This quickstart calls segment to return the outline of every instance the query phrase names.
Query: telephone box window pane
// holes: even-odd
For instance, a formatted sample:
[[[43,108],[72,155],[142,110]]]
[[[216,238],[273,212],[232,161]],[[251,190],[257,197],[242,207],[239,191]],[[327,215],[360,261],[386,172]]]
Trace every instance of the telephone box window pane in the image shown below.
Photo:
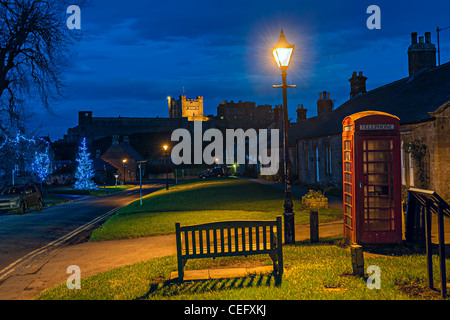
[[[351,217],[347,216],[345,216],[345,223],[347,226],[351,226],[352,225],[352,221]]]
[[[352,197],[351,196],[346,194],[345,197],[345,202],[349,204],[353,203],[352,202]]]
[[[345,168],[345,171],[350,172],[351,172],[351,164],[349,162],[345,162],[344,164]]]
[[[390,140],[369,140],[368,143],[368,150],[390,150]]]
[[[389,171],[389,163],[370,163],[368,164],[369,168],[368,169],[370,173],[388,173]]]
[[[389,182],[389,175],[381,174],[369,174],[368,179],[369,184],[373,184],[377,185],[382,184],[388,184]]]
[[[369,200],[369,207],[373,208],[382,207],[391,207],[391,198],[389,197],[370,197]]]
[[[369,220],[369,230],[374,231],[372,230],[386,231],[390,230],[390,228],[391,220]]]
[[[351,215],[351,207],[347,205],[345,205],[345,213]]]
[[[348,141],[344,141],[344,150],[351,150],[351,141],[347,140]]]
[[[388,161],[390,160],[389,155],[391,153],[387,152],[382,152],[379,151],[375,152],[369,152],[368,155],[368,160],[369,162],[378,161]]]
[[[351,185],[347,184],[345,184],[345,192],[351,194]]]
[[[349,151],[345,151],[344,154],[345,158],[344,156],[345,161],[351,161],[350,151],[349,153]]]
[[[351,183],[351,174],[347,173],[345,173],[345,182],[347,182]]]
[[[370,195],[373,196],[377,196],[390,195],[389,190],[389,186],[373,186],[373,193],[372,191]]]
[[[370,212],[370,219],[390,219],[391,214],[390,213],[391,209],[389,208],[384,209],[378,208],[376,209],[371,209]]]

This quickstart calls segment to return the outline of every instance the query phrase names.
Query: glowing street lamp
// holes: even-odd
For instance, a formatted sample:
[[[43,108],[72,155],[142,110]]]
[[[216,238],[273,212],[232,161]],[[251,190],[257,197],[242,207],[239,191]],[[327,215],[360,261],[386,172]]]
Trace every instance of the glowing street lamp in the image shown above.
[[[290,181],[289,141],[288,133],[289,127],[287,107],[287,88],[296,87],[295,85],[286,85],[287,68],[289,67],[295,46],[290,44],[286,39],[286,38],[282,29],[277,46],[273,50],[273,55],[276,62],[281,71],[282,83],[281,85],[274,85],[273,88],[282,88],[283,92],[283,106],[284,120],[283,124],[284,134],[284,175],[285,187],[284,218],[285,240],[286,245],[295,243],[295,230],[293,206]]]
[[[166,190],[170,189],[169,188],[168,179],[168,172],[167,159],[167,155],[168,145],[164,145],[163,147],[164,151],[164,160],[166,172]]]
[[[126,171],[125,171],[127,159],[123,159],[122,161],[123,163],[123,184],[125,184],[126,180]]]

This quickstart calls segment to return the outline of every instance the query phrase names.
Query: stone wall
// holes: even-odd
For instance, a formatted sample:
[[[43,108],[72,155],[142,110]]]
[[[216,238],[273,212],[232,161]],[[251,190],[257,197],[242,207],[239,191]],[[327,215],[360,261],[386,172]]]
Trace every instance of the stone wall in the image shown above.
[[[424,181],[427,188],[435,191],[448,202],[450,201],[450,119],[450,108],[446,107],[433,113],[434,119],[432,117],[429,121],[412,124],[401,125],[401,138],[405,147],[412,140],[422,140],[428,150],[424,158],[424,169],[428,179]],[[342,139],[341,134],[330,136],[298,140],[292,154],[293,170],[298,176],[298,181],[302,184],[313,184],[342,186]],[[407,187],[423,187],[419,175],[419,169],[410,158],[409,154],[403,150],[402,155],[403,159],[402,164],[402,182]],[[331,148],[331,157],[328,153],[327,148]],[[410,177],[410,166],[412,171]]]

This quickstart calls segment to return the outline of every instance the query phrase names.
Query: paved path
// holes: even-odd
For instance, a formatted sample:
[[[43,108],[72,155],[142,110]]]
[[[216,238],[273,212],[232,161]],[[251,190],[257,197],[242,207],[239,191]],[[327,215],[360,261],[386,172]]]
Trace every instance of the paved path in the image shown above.
[[[163,236],[145,237],[136,239],[124,240],[116,240],[97,242],[89,242],[63,247],[45,256],[40,256],[38,260],[27,266],[27,272],[20,272],[19,275],[12,276],[3,281],[0,286],[0,299],[7,300],[21,300],[32,299],[45,289],[66,282],[70,274],[66,274],[67,266],[76,265],[80,267],[82,278],[94,275],[98,273],[143,261],[153,258],[176,254],[175,235],[165,235]],[[319,230],[320,236],[324,237],[342,234],[342,223],[334,222],[320,225]],[[309,238],[309,225],[295,226],[296,242]]]
[[[33,299],[44,289],[66,282],[69,276],[66,272],[68,266],[75,265],[80,267],[82,278],[91,276],[98,273],[158,257],[176,254],[175,235],[165,235],[163,236],[146,237],[137,239],[104,241],[100,242],[89,242],[63,247],[44,256],[39,256],[39,260],[33,262],[26,266],[28,272],[22,272],[18,275],[7,278],[0,285],[0,299],[15,300]],[[343,228],[342,221],[319,224],[319,237],[326,237],[334,236],[343,234]],[[309,240],[309,225],[296,225],[295,236],[296,241]],[[329,197],[331,206],[338,208],[342,207],[337,197]],[[295,188],[291,191],[296,195],[300,196],[308,191]],[[278,188],[284,186],[262,180],[257,182],[268,184]],[[446,219],[446,230],[450,230],[450,219]],[[450,240],[450,237],[446,235],[447,244]],[[433,224],[433,230],[437,229]]]

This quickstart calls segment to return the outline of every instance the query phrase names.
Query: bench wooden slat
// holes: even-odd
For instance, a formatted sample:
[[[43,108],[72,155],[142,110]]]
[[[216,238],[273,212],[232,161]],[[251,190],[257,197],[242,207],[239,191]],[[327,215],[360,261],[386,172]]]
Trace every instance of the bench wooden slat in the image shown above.
[[[190,233],[192,233],[192,245],[193,253],[195,256],[196,252],[196,249],[197,245],[196,247],[195,235],[196,231],[194,230]]]
[[[232,241],[231,230],[229,227],[227,230],[228,248],[228,252],[231,252],[232,250]]]
[[[224,233],[222,228],[221,230],[220,228],[220,252],[224,252],[225,250],[225,237],[223,233]]]
[[[189,254],[189,240],[188,231],[186,231],[184,232],[185,236],[185,250],[186,254]]]
[[[217,248],[218,247],[217,242],[217,229],[213,229],[214,246],[214,253],[218,253]]]
[[[235,238],[235,252],[238,252],[239,251],[238,247],[239,249],[239,241],[238,232],[238,228],[234,228]]]
[[[260,248],[260,237],[259,230],[259,226],[257,226],[256,229],[256,243],[257,247],[256,250],[259,250]]]
[[[184,265],[188,259],[206,258],[210,257],[243,256],[258,254],[269,254],[274,264],[274,269],[281,275],[283,270],[282,251],[281,222],[281,215],[274,221],[228,221],[181,227],[180,223],[176,223],[176,240],[179,277],[182,281],[184,274]],[[220,249],[219,247],[218,238],[220,236]],[[211,244],[211,231],[213,235]],[[184,234],[184,244],[182,239]],[[206,236],[202,233],[205,232]]]
[[[210,254],[210,230],[207,230],[206,233],[206,240],[207,250],[207,254]]]
[[[200,254],[203,254],[203,232],[201,229],[199,232],[199,248]]]
[[[267,233],[266,226],[263,226],[263,249],[266,250],[267,250]]]
[[[274,227],[270,226],[269,237],[269,242],[270,240],[269,247],[271,251],[273,248],[273,228]]]
[[[245,227],[242,227],[241,231],[242,235],[241,233],[242,239],[242,248],[244,249],[241,249],[245,251],[246,246],[245,231]]]

